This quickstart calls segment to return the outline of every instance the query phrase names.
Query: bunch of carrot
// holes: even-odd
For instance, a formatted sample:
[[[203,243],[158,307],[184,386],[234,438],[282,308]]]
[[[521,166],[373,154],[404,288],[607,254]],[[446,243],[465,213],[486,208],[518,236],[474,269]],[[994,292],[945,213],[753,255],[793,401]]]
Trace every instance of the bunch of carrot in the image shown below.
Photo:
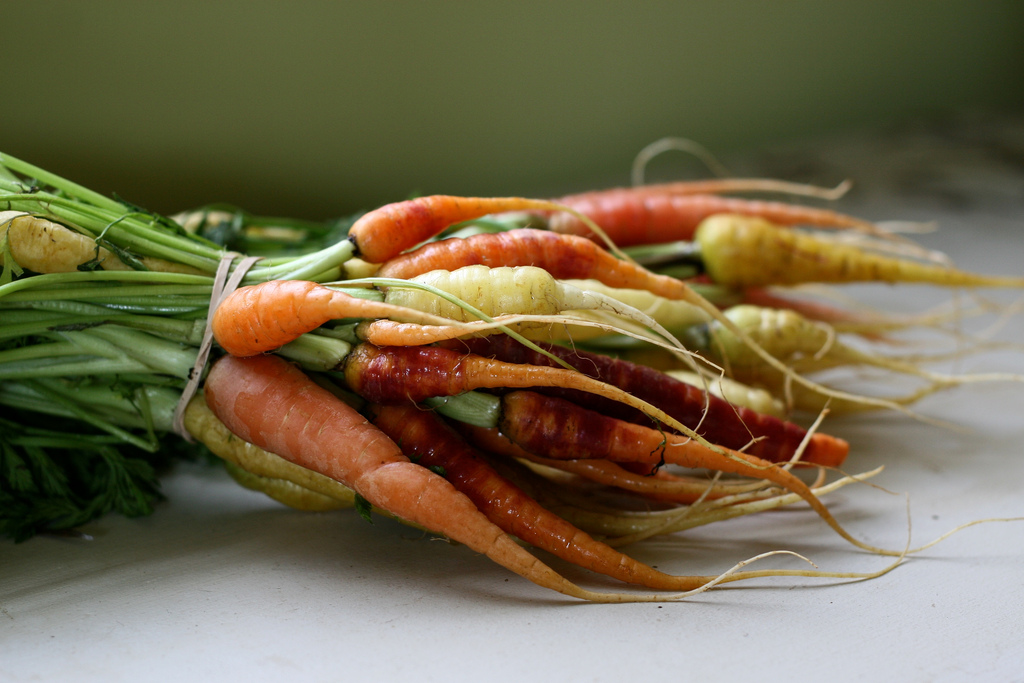
[[[846,329],[865,334],[886,330],[885,319],[777,295],[767,287],[807,282],[920,281],[959,286],[1022,286],[1024,280],[976,276],[799,233],[784,226],[813,224],[908,248],[865,220],[793,204],[726,198],[725,192],[764,189],[766,181],[737,180],[617,189],[555,200],[429,196],[386,206],[358,217],[338,241],[305,248],[313,225],[255,220],[238,213],[202,212],[170,220],[105,198],[14,158],[0,157],[0,254],[3,258],[0,309],[6,319],[0,349],[0,404],[69,418],[116,442],[156,452],[170,430],[205,443],[241,482],[298,508],[375,510],[458,541],[541,586],[590,601],[663,600],[725,582],[772,575],[849,576],[796,570],[734,570],[719,576],[668,576],[616,550],[619,543],[802,501],[844,538],[862,549],[898,555],[860,542],[840,526],[817,496],[852,480],[807,484],[792,472],[793,465],[840,468],[850,448],[845,441],[784,419],[792,407],[817,409],[824,398],[842,407],[903,407],[926,392],[895,399],[853,395],[808,379],[809,372],[844,364],[868,364],[927,378],[930,391],[964,379],[925,372],[915,362],[881,358],[839,343],[835,335]],[[585,568],[658,592],[596,593],[570,583],[515,539]],[[252,263],[208,240],[224,229],[260,241],[263,259]],[[24,438],[3,443],[6,469],[19,457],[29,471],[48,456]],[[672,374],[623,358],[639,349],[655,350],[673,364]],[[40,519],[38,529],[57,528],[82,517]],[[763,388],[725,386],[724,373]],[[74,398],[82,386],[93,392],[88,403]],[[595,498],[594,484],[614,496]],[[214,363],[206,369],[212,332]]]

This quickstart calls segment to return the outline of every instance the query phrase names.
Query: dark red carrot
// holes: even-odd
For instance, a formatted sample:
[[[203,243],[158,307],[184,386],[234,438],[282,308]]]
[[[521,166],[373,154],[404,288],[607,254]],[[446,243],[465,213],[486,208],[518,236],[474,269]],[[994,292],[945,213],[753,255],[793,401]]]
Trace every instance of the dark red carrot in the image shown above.
[[[624,391],[578,372],[564,368],[508,363],[439,347],[377,347],[364,342],[354,349],[345,360],[344,375],[349,388],[370,402],[386,404],[417,402],[436,396],[452,396],[474,389],[495,389],[560,386],[591,393],[628,404],[681,431],[687,429],[670,416]]]
[[[734,450],[745,448],[744,452],[772,462],[789,461],[808,433],[798,425],[742,407],[733,406],[723,399],[707,394],[700,388],[675,379],[652,368],[598,354],[538,342],[539,347],[585,374],[617,387],[661,409],[712,442]],[[478,355],[512,363],[554,367],[554,360],[504,335],[449,342],[448,348],[465,350]],[[634,409],[593,395],[560,388],[539,390],[543,393],[558,396],[609,415],[641,424],[650,424],[650,420]],[[833,467],[841,465],[849,451],[848,442],[822,433],[811,435],[801,461],[811,464]]]
[[[513,458],[523,459],[567,472],[591,481],[642,495],[651,500],[681,504],[690,504],[700,500],[714,500],[721,497],[750,491],[750,484],[712,483],[705,479],[678,476],[658,467],[653,473],[645,475],[631,472],[618,463],[605,460],[566,460],[545,458],[527,451],[500,433],[499,429],[473,426],[459,423],[456,427],[472,444],[486,452]]]
[[[768,481],[799,496],[838,534],[852,544],[865,549],[878,550],[852,537],[837,521],[806,484],[787,470],[761,459],[740,452],[727,450],[722,454],[707,448],[692,439],[612,418],[561,399],[542,395],[532,391],[515,391],[503,396],[499,428],[504,435],[523,448],[540,456],[557,459],[604,459],[619,463],[674,464],[689,468],[706,469]]]
[[[521,489],[498,474],[465,440],[433,413],[411,405],[398,406],[376,406],[371,411],[372,422],[394,441],[400,443],[403,451],[420,465],[443,468],[443,476],[465,495],[500,528],[529,544],[579,566],[626,582],[662,590],[691,590],[702,586],[714,577],[671,576],[658,571],[596,540],[570,523],[541,506]]]
[[[800,496],[842,537],[861,548],[876,550],[855,539],[840,526],[808,486],[787,471],[767,461],[708,443],[703,438],[678,435],[651,429],[589,411],[567,401],[522,390],[502,396],[501,431],[528,450],[548,458],[604,458],[618,462],[656,464],[671,462],[689,467],[704,468],[770,481]],[[550,367],[510,364],[433,347],[390,347],[382,349],[363,344],[351,353],[345,367],[345,378],[351,389],[373,403],[416,402],[431,396],[454,395],[475,388],[554,386],[591,390],[604,397],[637,403],[636,397],[574,371]],[[683,427],[672,418],[648,404],[649,413],[658,420]],[[550,436],[550,442],[541,449],[540,445]]]

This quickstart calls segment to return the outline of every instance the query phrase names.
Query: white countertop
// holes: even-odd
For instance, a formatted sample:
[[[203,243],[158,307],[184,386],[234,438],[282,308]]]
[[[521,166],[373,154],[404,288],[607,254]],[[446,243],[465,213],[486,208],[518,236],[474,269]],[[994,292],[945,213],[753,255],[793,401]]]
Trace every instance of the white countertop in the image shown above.
[[[856,680],[1024,680],[1024,521],[970,527],[873,581],[769,579],[717,590],[674,604],[585,605],[544,591],[470,552],[382,519],[369,525],[353,513],[297,513],[236,485],[220,470],[182,465],[165,483],[166,501],[151,518],[132,520],[109,516],[85,528],[93,540],[41,537],[20,545],[0,541],[0,681],[107,681],[244,680],[587,681],[723,679]],[[895,414],[827,421],[825,428],[853,442],[848,468],[862,472],[884,463],[887,470],[872,481],[896,495],[868,486],[848,487],[825,498],[841,522],[860,539],[898,549],[908,540],[908,507],[914,546],[973,519],[1024,516],[1024,385],[976,383],[930,398],[918,407],[926,415],[971,427],[972,433],[942,429]],[[1019,158],[1008,167],[973,138],[945,148],[929,138],[915,157],[917,147],[836,145],[824,153],[866,188],[841,206],[867,217],[939,221],[940,232],[920,240],[953,256],[962,268],[1024,275],[1024,172]],[[873,571],[889,562],[847,546],[804,507],[727,522],[629,549],[638,557],[673,573],[713,573],[765,550],[788,549],[805,554],[827,571]],[[1024,374],[1024,321],[1017,315],[996,336],[1021,347],[969,357],[954,366],[957,371],[1001,370]],[[866,287],[860,294],[890,308],[913,310],[935,301],[934,289]],[[871,168],[864,154],[901,162]],[[592,586],[606,586],[568,568],[567,574]],[[770,566],[797,566],[795,559],[777,557]],[[916,185],[899,168],[920,170]]]

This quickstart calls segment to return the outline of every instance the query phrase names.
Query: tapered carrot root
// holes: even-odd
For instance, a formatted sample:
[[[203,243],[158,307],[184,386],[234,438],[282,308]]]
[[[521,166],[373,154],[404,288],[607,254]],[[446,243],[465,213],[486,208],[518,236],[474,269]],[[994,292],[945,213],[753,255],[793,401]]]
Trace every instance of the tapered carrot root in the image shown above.
[[[403,451],[422,466],[443,468],[445,478],[469,498],[490,519],[507,533],[576,565],[626,582],[662,590],[691,590],[702,586],[715,577],[691,577],[666,575],[607,546],[541,506],[518,487],[503,478],[489,465],[457,434],[433,414],[411,406],[380,406],[373,410],[372,422],[394,441],[401,444]]]
[[[853,545],[876,552],[891,553],[870,546],[852,537],[837,521],[806,484],[789,472],[764,460],[739,452],[720,449],[716,451],[687,438],[608,417],[561,399],[545,396],[532,391],[516,391],[503,396],[499,429],[511,440],[526,450],[541,456],[556,459],[605,459],[621,463],[674,464],[690,468],[708,469],[768,481],[800,496],[834,531]]]
[[[930,264],[869,252],[850,244],[842,244],[780,228],[765,220],[736,215],[719,215],[708,219],[698,228],[694,238],[699,245],[707,273],[715,283],[736,287],[757,287],[769,285],[789,285],[814,282],[831,283],[872,282],[913,282],[955,287],[1024,287],[1024,278],[986,276],[962,271],[936,264]]]
[[[590,459],[568,460],[544,458],[527,451],[501,434],[497,428],[486,428],[460,424],[457,429],[473,444],[484,451],[504,456],[526,460],[575,475],[587,480],[641,495],[652,500],[682,504],[690,504],[700,500],[714,500],[721,497],[749,492],[761,486],[757,484],[712,483],[707,480],[677,476],[660,469],[650,474],[638,474],[625,469],[621,464],[605,460]]]
[[[408,460],[396,444],[354,410],[306,377],[301,371],[274,355],[241,359],[228,356],[215,363],[205,385],[206,400],[217,417],[239,438],[333,479],[355,490],[373,505],[468,546],[514,572],[546,588],[584,599],[623,600],[627,596],[605,596],[581,589],[559,575],[512,540],[480,512],[472,502],[437,474]]]
[[[744,408],[730,405],[727,401],[705,393],[700,388],[677,380],[654,369],[601,355],[550,345],[538,344],[547,352],[567,362],[582,373],[613,385],[663,410],[713,443],[735,450],[745,448],[746,453],[774,462],[789,461],[808,433],[797,425]],[[535,351],[506,336],[500,335],[450,344],[451,349],[462,346],[474,354],[513,363],[540,366],[554,366],[551,358]],[[816,432],[811,437],[803,453],[802,462],[833,467],[841,465],[850,449],[846,441]],[[600,399],[594,395],[556,389],[543,392],[557,395],[615,417],[643,423],[650,420],[620,404]]]
[[[402,252],[439,233],[453,224],[500,212],[558,209],[557,205],[548,201],[515,197],[487,198],[432,195],[386,205],[368,213],[358,219],[349,231],[349,239],[355,243],[358,255],[366,261],[380,263],[390,260]]]
[[[710,194],[675,194],[642,188],[622,189],[561,198],[557,201],[591,219],[620,247],[661,243],[692,239],[701,221],[712,215],[726,213],[761,217],[782,225],[809,225],[826,228],[853,229],[877,232],[877,228],[869,222],[832,211],[778,202],[769,202],[726,197]],[[574,214],[557,212],[549,220],[548,227],[555,232],[578,235],[593,239],[597,238],[589,227]]]
[[[312,282],[293,280],[275,280],[234,290],[217,308],[211,322],[212,331],[219,345],[232,355],[244,357],[272,351],[333,319],[390,317],[427,324],[445,324],[451,321],[417,311],[375,301],[357,298]]]
[[[671,299],[689,299],[687,285],[673,278],[655,274],[635,264],[618,259],[591,241],[581,237],[530,229],[518,229],[501,233],[483,234],[431,243],[386,262],[379,271],[378,276],[407,279],[434,270],[455,270],[469,265],[504,266],[538,266],[559,279],[596,279],[611,287],[643,289]]]

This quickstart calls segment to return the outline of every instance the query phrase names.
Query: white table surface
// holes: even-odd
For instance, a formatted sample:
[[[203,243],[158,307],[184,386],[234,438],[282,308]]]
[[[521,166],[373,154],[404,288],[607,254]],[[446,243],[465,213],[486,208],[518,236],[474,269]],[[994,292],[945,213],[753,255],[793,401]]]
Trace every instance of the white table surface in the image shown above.
[[[769,579],[710,592],[676,604],[585,605],[539,589],[471,552],[379,518],[370,526],[353,513],[314,514],[295,512],[233,484],[221,470],[182,465],[165,483],[166,501],[151,518],[132,520],[109,516],[85,528],[93,540],[39,537],[21,545],[0,541],[0,681],[350,680],[355,681],[579,681],[778,680],[1024,680],[1024,521],[974,526],[913,557],[885,576],[868,581]],[[862,540],[899,549],[908,541],[908,511],[915,545],[973,519],[1024,516],[1024,385],[968,385],[920,403],[920,412],[971,428],[971,433],[939,428],[895,414],[828,420],[825,428],[853,442],[848,468],[860,471],[887,465],[876,485],[849,487],[825,498],[841,522]],[[962,268],[1024,275],[1024,168],[993,153],[976,139],[951,143],[904,134],[875,145],[839,142],[815,149],[839,171],[865,182],[841,207],[874,219],[938,220],[941,232],[920,239],[953,255]],[[765,550],[786,549],[802,552],[828,571],[873,571],[889,561],[848,547],[804,507],[737,520],[635,546],[631,553],[671,573],[712,573]],[[1003,370],[1024,374],[1024,321],[1017,315],[996,336],[1021,347],[971,357],[954,366],[957,371]],[[931,288],[865,288],[859,294],[891,309],[913,311],[942,298]],[[573,578],[601,588],[609,585],[554,562]],[[773,566],[797,566],[794,559],[772,558]],[[772,156],[775,164],[801,156]]]

